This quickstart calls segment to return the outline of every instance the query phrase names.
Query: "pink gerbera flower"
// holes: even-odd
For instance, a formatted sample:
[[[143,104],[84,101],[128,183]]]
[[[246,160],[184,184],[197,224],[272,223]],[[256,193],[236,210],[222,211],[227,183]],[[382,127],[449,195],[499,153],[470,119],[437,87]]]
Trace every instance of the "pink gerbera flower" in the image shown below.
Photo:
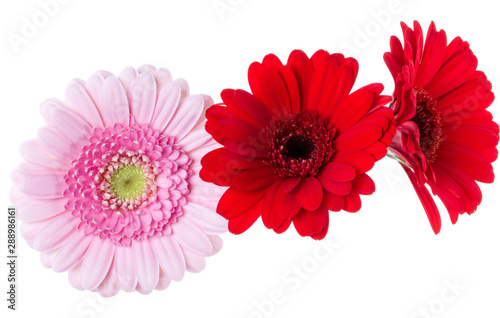
[[[185,271],[198,272],[205,267],[205,257],[217,253],[223,244],[217,234],[227,231],[227,221],[212,210],[222,193],[218,187],[199,180],[200,158],[207,152],[215,148],[216,144],[204,128],[204,113],[213,102],[210,97],[203,95],[190,95],[187,83],[181,79],[173,81],[168,70],[144,66],[137,69],[127,68],[117,77],[108,72],[97,72],[87,81],[73,80],[66,89],[66,102],[50,99],[42,103],[41,112],[47,125],[39,130],[37,139],[27,141],[21,147],[21,154],[25,160],[13,173],[12,202],[18,206],[22,234],[30,246],[41,252],[42,263],[58,272],[69,271],[69,281],[76,289],[97,291],[104,296],[112,296],[120,290],[149,293],[154,289],[165,289],[172,280],[181,281]]]

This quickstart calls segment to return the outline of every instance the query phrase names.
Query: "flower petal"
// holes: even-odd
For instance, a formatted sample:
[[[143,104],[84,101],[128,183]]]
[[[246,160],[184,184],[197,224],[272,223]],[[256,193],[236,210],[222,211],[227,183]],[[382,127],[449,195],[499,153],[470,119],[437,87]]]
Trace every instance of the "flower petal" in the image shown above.
[[[54,262],[52,267],[54,271],[59,272],[68,270],[78,264],[84,257],[89,246],[92,242],[94,240],[95,236],[91,234],[85,234],[84,231],[77,231],[70,236],[63,244],[55,257]]]
[[[137,278],[135,272],[133,255],[131,246],[117,246],[115,252],[115,258],[114,262],[115,270],[120,288],[127,292],[133,291],[135,289],[137,282]]]
[[[183,208],[184,216],[197,226],[202,229],[204,233],[211,235],[215,235],[224,233],[228,231],[227,226],[227,221],[223,217],[211,210],[200,205],[190,202],[188,202]]]
[[[59,247],[76,231],[77,227],[80,222],[79,218],[76,217],[67,212],[58,216],[52,220],[39,232],[34,241],[33,246],[35,250],[42,251],[49,251],[55,249]]]
[[[199,95],[193,95],[187,97],[180,102],[175,113],[173,117],[163,132],[164,134],[172,136],[176,136],[176,140],[180,140],[186,136],[191,130],[195,125],[203,112],[204,106],[204,101],[203,96]]]
[[[82,285],[85,289],[92,290],[98,287],[102,282],[108,273],[109,271],[114,257],[115,247],[114,243],[111,240],[95,238],[92,242],[89,247],[83,260],[81,276]]]
[[[182,247],[200,255],[207,254],[212,252],[212,247],[205,233],[201,230],[195,225],[190,222],[187,218],[180,218],[176,223],[172,224],[172,232],[173,234],[172,239],[176,241]]]
[[[154,77],[148,72],[143,72],[133,83],[128,92],[128,96],[130,103],[130,109],[131,113],[136,119],[139,124],[150,124],[155,108],[157,89]]]
[[[26,180],[21,184],[19,188],[21,192],[32,198],[37,199],[54,199],[63,197],[63,193],[66,188],[66,186],[63,179],[64,175],[54,174],[52,175],[45,175],[35,176],[31,178]]]
[[[85,120],[75,113],[66,109],[59,107],[51,109],[50,114],[51,119],[56,127],[62,135],[66,137],[77,145],[81,145],[87,141],[92,131],[92,128]]]
[[[45,200],[27,199],[22,201],[17,204],[18,212],[18,218],[24,222],[35,222],[44,220],[58,215],[64,212],[64,207],[67,202],[67,198],[61,198],[57,199]]]
[[[129,102],[124,88],[121,82],[116,77],[110,77],[105,80],[100,96],[100,98],[102,105],[100,110],[105,124],[107,126],[111,126],[117,123],[124,125],[129,125],[130,120],[129,115],[130,114],[129,107]]]
[[[312,177],[307,178],[302,180],[294,190],[293,190],[297,201],[303,208],[309,211],[315,210],[321,205],[323,193],[323,189],[321,183],[316,178]]]
[[[96,127],[103,127],[103,123],[101,119],[100,115],[93,101],[90,97],[88,93],[85,88],[76,80],[71,81],[66,90],[66,101],[68,108],[79,115],[87,121],[91,126]]]
[[[68,170],[70,166],[70,163],[55,156],[44,147],[43,147],[38,139],[32,139],[23,143],[20,148],[20,153],[23,158],[27,161],[47,168],[58,170]]]
[[[206,261],[204,256],[201,256],[190,251],[182,248],[182,252],[183,252],[186,264],[186,270],[193,273],[197,273],[202,271],[205,267],[206,265]]]
[[[142,288],[148,291],[152,291],[156,285],[158,281],[159,277],[159,266],[157,258],[155,255],[158,252],[154,252],[150,243],[151,239],[149,240],[145,240],[139,241],[137,240],[132,242],[132,248],[134,265],[134,269],[136,274],[138,283],[142,286]]]
[[[152,127],[160,131],[164,131],[167,126],[175,113],[179,104],[181,97],[181,88],[179,84],[175,82],[173,82],[164,87],[158,94],[156,105],[151,123]]]
[[[179,244],[171,239],[170,236],[154,236],[150,238],[151,245],[161,267],[165,272],[167,276],[176,281],[182,280],[186,267],[183,254]]]

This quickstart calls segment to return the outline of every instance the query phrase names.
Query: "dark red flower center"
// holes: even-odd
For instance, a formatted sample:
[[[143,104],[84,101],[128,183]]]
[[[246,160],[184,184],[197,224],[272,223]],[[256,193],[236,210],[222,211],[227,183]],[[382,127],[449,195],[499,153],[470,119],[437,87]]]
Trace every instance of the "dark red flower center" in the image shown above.
[[[330,125],[326,119],[312,112],[302,111],[300,113],[286,115],[280,120],[275,121],[274,126],[266,128],[266,135],[268,139],[268,146],[269,152],[267,157],[269,164],[275,168],[275,173],[281,177],[304,177],[317,175],[323,165],[329,162],[334,152],[333,146],[333,142],[335,135],[335,129]]]
[[[297,159],[310,159],[312,152],[316,150],[316,146],[314,142],[310,138],[302,136],[292,136],[287,140],[284,149],[284,154],[290,158]]]
[[[425,156],[427,163],[432,164],[438,155],[436,153],[439,148],[439,146],[443,139],[443,134],[441,120],[441,115],[437,108],[437,102],[433,97],[429,95],[427,91],[420,88],[415,89],[417,103],[415,116],[411,120],[416,123],[419,129],[420,137],[420,146]]]

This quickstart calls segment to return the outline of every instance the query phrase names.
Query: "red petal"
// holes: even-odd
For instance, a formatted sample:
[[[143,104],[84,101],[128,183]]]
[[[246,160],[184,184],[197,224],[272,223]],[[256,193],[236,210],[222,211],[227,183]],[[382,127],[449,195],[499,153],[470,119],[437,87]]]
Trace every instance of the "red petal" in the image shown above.
[[[336,162],[331,162],[324,166],[321,172],[322,177],[330,180],[336,182],[347,182],[353,180],[356,175],[356,171],[350,164],[343,162],[338,162],[334,161]]]
[[[258,98],[243,90],[224,90],[221,94],[221,98],[227,106],[228,110],[234,114],[233,117],[236,116],[249,123],[254,125],[259,128],[266,128],[271,122],[272,115],[263,103]]]
[[[232,186],[233,187],[239,190],[250,191],[256,190],[267,187],[274,183],[278,179],[274,174],[274,168],[268,167],[263,167],[261,168],[247,170],[239,174],[233,181]]]
[[[490,162],[489,162],[483,157],[479,155],[474,151],[466,147],[456,144],[443,142],[440,146],[440,148],[437,153],[438,157],[440,161],[448,162],[449,165],[457,170],[462,170],[478,181],[486,183],[492,183],[494,180],[494,176],[493,169]]]
[[[373,181],[368,175],[364,174],[360,174],[356,176],[357,177],[353,180],[352,187],[352,192],[354,192],[363,195],[370,195],[374,193],[375,191],[375,185]]]
[[[223,166],[230,168],[237,169],[243,169],[243,170],[260,168],[266,166],[262,158],[255,158],[239,155],[229,151],[224,148],[220,148],[224,150],[219,154],[217,159],[219,163]]]
[[[439,233],[441,226],[441,221],[438,209],[432,197],[429,192],[425,186],[420,186],[417,181],[415,174],[408,168],[402,165],[403,168],[407,174],[421,202],[423,206],[428,218],[432,228],[435,234]]]
[[[294,217],[293,222],[296,229],[300,236],[312,236],[319,233],[323,231],[329,220],[328,210],[325,207],[321,206],[318,209],[311,211],[302,210]]]
[[[227,139],[235,141],[242,144],[248,144],[254,147],[265,147],[258,140],[257,135],[258,137],[259,130],[258,128],[241,120],[235,119],[220,119],[215,126],[216,131]]]
[[[282,212],[286,209],[285,204],[284,196],[286,194],[282,188],[282,182],[280,181],[274,184],[268,190],[264,199],[262,210],[262,220],[265,226],[270,229],[278,228],[282,224],[284,219],[282,215],[286,213]]]
[[[316,210],[321,204],[323,192],[323,189],[320,182],[316,178],[312,177],[307,178],[302,180],[298,185],[293,191],[298,203],[305,209],[309,211]]]
[[[450,142],[464,146],[468,148],[476,149],[485,148],[492,148],[496,147],[499,141],[499,135],[494,133],[488,129],[482,127],[466,126],[460,126],[456,127],[450,126],[452,127],[444,127],[443,129],[445,142]]]
[[[291,67],[287,65],[280,70],[280,74],[287,88],[290,100],[291,106],[291,112],[295,114],[299,112],[301,107],[300,92],[296,77]]]
[[[323,200],[322,205],[326,206],[330,211],[332,211],[336,212],[342,210],[344,206],[345,201],[345,197],[340,195],[336,195],[331,193],[328,191],[324,191],[323,196]]]
[[[298,50],[294,50],[290,55],[287,63],[293,71],[297,80],[298,85],[300,93],[300,100],[301,108],[305,108],[307,104],[308,97],[310,84],[313,71],[313,66],[311,61],[303,51]]]
[[[422,61],[418,69],[417,75],[415,81],[415,87],[424,87],[432,78],[437,72],[442,64],[446,48],[446,33],[442,30],[437,33],[434,23],[432,22],[429,28],[424,47],[423,52]]]
[[[240,216],[245,213],[260,200],[261,200],[265,193],[267,189],[263,189],[255,191],[240,191],[230,186],[222,196],[219,201],[217,208],[217,213],[229,220]]]
[[[332,113],[330,119],[330,123],[334,124],[336,129],[340,132],[343,132],[351,127],[355,124],[362,118],[363,118],[371,107],[374,101],[374,98],[379,94],[375,94],[374,90],[384,86],[380,84],[371,84],[371,85],[361,88],[349,95]]]
[[[361,201],[358,193],[352,192],[345,196],[345,201],[344,208],[343,208],[345,211],[353,213],[359,211],[361,208]]]
[[[334,142],[335,150],[340,152],[344,151],[353,150],[360,150],[368,147],[372,145],[376,142],[381,138],[383,134],[383,130],[379,126],[373,125],[364,125],[361,127],[355,126],[351,128],[338,137]]]
[[[321,183],[322,186],[328,191],[334,194],[339,195],[346,195],[351,192],[352,187],[351,182],[336,182],[326,178],[319,174],[318,179]]]
[[[334,160],[340,162],[344,162],[348,163],[354,167],[358,172],[366,172],[372,169],[374,165],[375,161],[371,155],[367,152],[359,150],[352,150],[350,151],[342,152],[336,155]]]
[[[278,227],[274,229],[275,233],[280,234],[286,231],[289,227],[291,225],[292,219],[285,219],[282,224]]]
[[[229,220],[228,224],[228,228],[231,233],[236,234],[240,234],[244,232],[254,224],[256,220],[260,217],[261,213],[262,206],[263,200],[260,200],[253,206],[246,210],[246,212],[238,217]]]

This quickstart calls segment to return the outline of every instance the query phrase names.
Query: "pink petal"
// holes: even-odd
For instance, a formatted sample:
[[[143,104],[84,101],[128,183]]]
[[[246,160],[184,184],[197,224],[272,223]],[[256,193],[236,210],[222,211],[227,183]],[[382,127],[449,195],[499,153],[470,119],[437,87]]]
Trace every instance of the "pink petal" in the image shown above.
[[[180,78],[173,81],[173,82],[181,88],[181,95],[180,100],[182,100],[190,95],[190,89],[188,83],[184,79]]]
[[[68,273],[68,279],[70,283],[70,285],[77,289],[78,290],[84,290],[84,289],[81,283],[81,273],[82,263],[79,263],[79,264],[72,268]]]
[[[195,225],[190,222],[187,218],[180,218],[177,222],[172,225],[172,230],[173,234],[172,237],[178,244],[184,248],[189,250],[197,254],[207,254],[212,252],[212,247],[210,241],[207,237],[206,234]]]
[[[211,135],[207,133],[204,129],[199,129],[192,132],[187,135],[181,140],[178,143],[182,148],[185,153],[203,146],[204,145],[212,139]]]
[[[44,228],[50,223],[51,223],[54,218],[50,219],[48,219],[43,221],[37,222],[22,222],[20,226],[20,229],[21,237],[25,239],[28,245],[33,248],[33,243],[36,237],[40,232],[43,228]]]
[[[127,292],[133,291],[135,289],[137,282],[136,274],[135,273],[133,256],[131,246],[117,246],[115,253],[115,258],[114,262],[115,270],[120,288]]]
[[[128,92],[128,96],[130,103],[130,109],[131,113],[136,119],[139,124],[149,124],[151,121],[155,107],[156,97],[156,83],[154,77],[148,72],[144,72],[136,79],[130,88]]]
[[[137,69],[138,73],[140,74],[148,72],[152,73],[153,72],[156,70],[156,67],[152,65],[148,64],[144,64],[146,65],[143,65],[138,68]]]
[[[32,199],[26,198],[28,199],[22,201],[17,204],[18,212],[18,218],[24,222],[35,222],[40,221],[51,218],[60,214],[64,212],[64,207],[68,200],[65,198],[46,200],[40,200]]]
[[[206,261],[204,256],[198,255],[189,251],[190,250],[182,249],[184,256],[186,264],[186,270],[193,273],[197,273],[202,271],[205,267],[206,265]]]
[[[114,257],[115,245],[110,239],[101,239],[97,238],[92,241],[83,260],[81,276],[82,285],[85,289],[92,290],[98,287],[106,276],[107,275]]]
[[[21,184],[21,183],[30,178],[38,175],[59,174],[67,172],[63,170],[57,170],[49,169],[26,161],[22,161],[18,166],[11,174],[11,179],[17,187]]]
[[[164,87],[172,82],[172,76],[169,70],[163,68],[159,68],[151,72],[151,73],[154,77],[157,85],[157,92],[161,91]]]
[[[86,120],[91,126],[96,127],[102,127],[103,125],[100,115],[93,101],[90,97],[88,93],[82,85],[75,80],[71,81],[66,90],[66,101],[68,108],[78,114]]]
[[[123,86],[127,92],[139,74],[138,73],[135,69],[131,67],[127,67],[119,74],[118,78],[123,85]]]
[[[203,94],[199,94],[203,97],[204,103],[202,114],[198,120],[194,127],[197,128],[202,128],[204,131],[204,128],[206,120],[206,113],[207,109],[214,105],[214,101],[211,96]]]
[[[171,281],[171,280],[164,271],[160,269],[159,279],[158,283],[155,288],[157,290],[163,290],[167,288],[170,285]]]
[[[138,282],[137,289],[141,288],[144,290],[151,292],[157,284],[159,277],[159,267],[157,258],[156,258],[150,243],[150,240],[144,240],[140,241],[134,241],[132,244],[133,259],[134,263],[134,267]]]
[[[164,134],[171,136],[175,136],[176,140],[180,140],[186,136],[191,130],[195,125],[202,114],[204,105],[204,101],[202,96],[198,95],[193,95],[187,97],[180,102],[174,115],[172,119],[164,131]]]
[[[51,268],[53,266],[53,262],[59,250],[57,249],[52,251],[46,252],[41,252],[40,255],[41,264],[47,268]]]
[[[176,82],[169,84],[165,87],[158,93],[158,97],[155,110],[154,109],[153,118],[151,122],[151,126],[159,131],[163,131],[169,123],[173,116],[178,106],[181,96],[181,88]]]
[[[69,213],[66,212],[56,217],[41,230],[36,237],[33,244],[34,249],[41,251],[49,251],[59,247],[75,232],[80,220]]]
[[[75,113],[66,109],[59,107],[53,108],[50,112],[50,116],[56,128],[60,131],[62,135],[66,137],[77,145],[81,146],[83,143],[87,142],[90,135],[92,131],[92,128],[85,120]]]
[[[111,126],[117,123],[124,125],[129,125],[130,120],[129,115],[129,102],[124,88],[119,80],[114,77],[110,77],[105,80],[103,88],[101,92],[100,99],[102,104],[101,113],[106,126]]]
[[[50,125],[53,123],[50,114],[51,110],[57,108],[64,108],[64,103],[61,101],[57,99],[53,98],[49,98],[41,103],[40,106],[40,112],[46,123]]]
[[[115,270],[113,264],[116,261],[113,261],[106,276],[98,287],[98,291],[101,296],[106,297],[111,297],[115,295],[119,292],[120,288],[119,287]]]
[[[183,277],[185,270],[185,263],[183,255],[178,243],[174,242],[169,236],[154,236],[150,238],[151,245],[161,267],[165,272],[167,276],[176,281],[180,281]]]
[[[38,135],[40,142],[45,148],[58,157],[62,159],[67,161],[71,161],[78,156],[78,151],[76,145],[68,139],[59,133],[57,129],[51,126],[47,126],[39,129],[38,131]]]
[[[153,290],[154,289],[146,289],[139,284],[137,284],[136,289],[136,291],[140,293],[141,294],[146,295],[150,294]]]
[[[96,72],[86,81],[85,86],[84,84],[86,90],[93,101],[95,105],[102,118],[102,111],[101,113],[102,107],[100,97],[103,85],[104,85],[105,78],[110,77],[103,74],[100,72]],[[112,74],[109,76],[113,76]]]
[[[59,170],[63,170],[67,171],[70,167],[70,163],[55,156],[44,147],[43,147],[38,139],[32,139],[23,143],[20,148],[20,153],[23,158],[28,161],[37,165],[52,169]]]
[[[211,235],[215,235],[225,233],[228,231],[228,224],[227,220],[212,210],[197,204],[189,202],[183,207],[184,216],[190,221],[197,226],[202,229],[204,233]]]
[[[19,188],[21,192],[27,195],[32,198],[37,199],[52,199],[61,198],[66,187],[63,177],[65,175],[57,174],[51,175],[44,175],[36,176],[26,180],[21,184]]]
[[[227,188],[225,187],[221,187],[206,183],[199,178],[199,176],[193,175],[188,181],[190,193],[189,191],[189,199],[193,198],[200,201],[218,201]]]
[[[222,240],[219,236],[213,235],[208,235],[209,240],[211,241],[212,247],[212,252],[204,256],[210,256],[214,255],[220,251],[223,245],[223,241]]]
[[[92,234],[86,234],[81,230],[76,232],[64,242],[59,251],[55,259],[52,267],[54,271],[59,272],[65,271],[73,267],[77,264],[83,259],[88,248],[96,236]]]
[[[18,204],[27,198],[19,189],[17,186],[16,187],[12,187],[9,193],[9,199],[14,205]]]

